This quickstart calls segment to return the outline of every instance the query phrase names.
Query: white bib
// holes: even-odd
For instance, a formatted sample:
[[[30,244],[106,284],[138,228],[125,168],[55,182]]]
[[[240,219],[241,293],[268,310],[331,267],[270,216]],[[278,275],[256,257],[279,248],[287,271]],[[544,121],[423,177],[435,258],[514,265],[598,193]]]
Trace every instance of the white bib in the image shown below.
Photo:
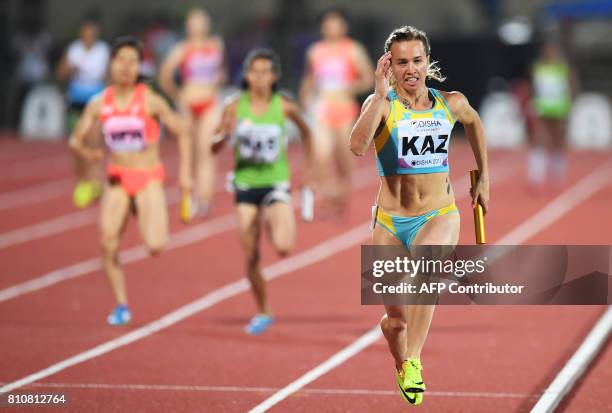
[[[269,124],[255,124],[247,120],[243,120],[237,127],[237,143],[240,158],[244,160],[259,163],[272,163],[278,159],[281,149],[282,129],[279,125]]]
[[[451,132],[453,125],[446,119],[427,118],[425,119],[414,119],[402,120],[397,122],[398,137],[398,161],[401,167],[406,168],[427,168],[443,166],[448,163],[448,151]]]
[[[103,130],[106,144],[112,152],[135,152],[144,150],[147,145],[145,134],[145,126],[143,118],[132,116],[113,116],[104,122]]]

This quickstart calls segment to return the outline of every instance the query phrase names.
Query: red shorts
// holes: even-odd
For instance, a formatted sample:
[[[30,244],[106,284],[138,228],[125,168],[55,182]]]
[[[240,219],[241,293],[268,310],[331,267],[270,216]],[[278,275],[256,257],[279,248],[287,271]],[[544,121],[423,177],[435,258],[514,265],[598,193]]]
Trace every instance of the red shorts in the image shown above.
[[[208,100],[191,103],[189,106],[189,110],[194,118],[198,118],[213,108],[215,104],[215,99],[210,99]]]
[[[119,183],[129,196],[134,196],[148,185],[153,179],[164,183],[165,177],[165,170],[162,164],[152,168],[131,168],[109,164],[107,167],[107,175],[111,183]]]
[[[354,122],[359,114],[359,106],[356,102],[350,101],[332,102],[334,101],[322,101],[317,104],[316,111],[317,117],[329,127],[334,128],[338,128]]]

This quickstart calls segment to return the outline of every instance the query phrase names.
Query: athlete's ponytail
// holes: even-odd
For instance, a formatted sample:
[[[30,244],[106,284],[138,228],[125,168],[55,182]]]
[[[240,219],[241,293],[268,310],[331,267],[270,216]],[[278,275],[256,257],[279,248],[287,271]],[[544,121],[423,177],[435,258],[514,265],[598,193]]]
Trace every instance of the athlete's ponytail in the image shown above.
[[[404,26],[394,30],[387,39],[384,46],[384,53],[388,52],[393,44],[397,42],[406,41],[418,40],[422,42],[427,57],[430,61],[427,73],[427,77],[439,81],[437,82],[442,82],[447,78],[442,75],[441,70],[437,64],[437,62],[430,59],[431,49],[429,40],[425,32],[412,26]]]

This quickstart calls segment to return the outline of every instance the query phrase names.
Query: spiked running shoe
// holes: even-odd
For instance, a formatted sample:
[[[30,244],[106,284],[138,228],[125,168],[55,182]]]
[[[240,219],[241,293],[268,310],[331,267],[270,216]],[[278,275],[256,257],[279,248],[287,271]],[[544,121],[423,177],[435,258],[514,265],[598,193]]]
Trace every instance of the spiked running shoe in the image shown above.
[[[272,323],[273,319],[270,315],[262,314],[256,314],[251,320],[249,324],[245,327],[245,332],[252,335],[258,335],[264,332]]]
[[[410,358],[412,359],[405,360],[402,365],[402,371],[403,381],[401,386],[404,390],[408,392],[421,393],[425,391],[426,387],[424,383],[421,375],[422,367],[420,360],[416,358]]]
[[[402,388],[402,384],[404,380],[403,374],[399,372],[397,374],[397,381],[398,387],[402,396],[406,401],[412,405],[417,406],[421,404],[423,400],[424,392],[413,393],[415,392],[407,392]]]
[[[119,305],[114,308],[107,318],[107,323],[112,326],[119,326],[128,324],[131,319],[131,312],[128,306],[124,305]]]

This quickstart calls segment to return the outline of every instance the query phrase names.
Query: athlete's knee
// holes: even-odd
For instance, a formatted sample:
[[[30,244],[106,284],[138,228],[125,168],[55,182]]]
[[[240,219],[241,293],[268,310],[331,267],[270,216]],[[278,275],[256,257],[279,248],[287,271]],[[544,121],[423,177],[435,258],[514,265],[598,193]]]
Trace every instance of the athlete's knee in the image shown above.
[[[145,244],[151,256],[156,256],[160,254],[163,250],[165,248],[166,242],[166,238],[164,237],[159,237],[159,238],[147,240]]]
[[[291,254],[291,253],[293,249],[293,245],[288,243],[284,244],[281,244],[276,246],[276,250],[277,254],[279,257],[284,258]]]
[[[119,238],[115,235],[106,234],[102,234],[100,238],[100,246],[104,256],[112,256],[116,254],[118,250],[119,246]]]
[[[403,317],[396,315],[385,315],[381,320],[380,324],[382,331],[390,331],[401,332],[407,329],[407,325],[406,321]]]
[[[258,251],[251,251],[253,252],[248,252],[246,255],[246,263],[248,272],[250,273],[255,269],[258,267],[260,260],[260,255]]]

